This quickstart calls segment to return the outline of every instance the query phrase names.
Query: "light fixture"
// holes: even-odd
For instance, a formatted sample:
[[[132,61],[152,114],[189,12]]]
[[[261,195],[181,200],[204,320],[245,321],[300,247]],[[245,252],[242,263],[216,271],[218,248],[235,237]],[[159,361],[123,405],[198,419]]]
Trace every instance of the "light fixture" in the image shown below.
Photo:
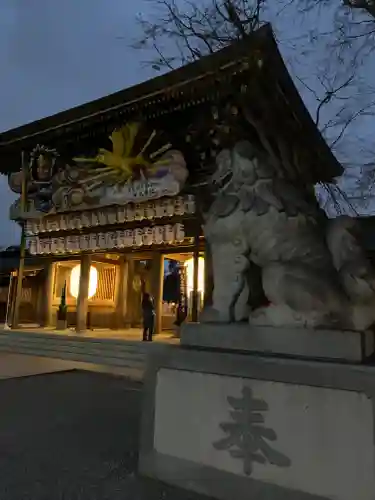
[[[188,292],[194,291],[194,258],[191,258],[185,261],[184,265],[186,269],[187,286]],[[198,284],[197,291],[203,294],[204,292],[204,268],[205,262],[203,257],[198,257]]]
[[[73,297],[77,299],[79,292],[79,286],[81,267],[79,263],[71,270],[70,279],[70,293]],[[98,280],[98,271],[94,266],[90,266],[89,277],[88,298],[92,298],[95,294],[97,290]]]

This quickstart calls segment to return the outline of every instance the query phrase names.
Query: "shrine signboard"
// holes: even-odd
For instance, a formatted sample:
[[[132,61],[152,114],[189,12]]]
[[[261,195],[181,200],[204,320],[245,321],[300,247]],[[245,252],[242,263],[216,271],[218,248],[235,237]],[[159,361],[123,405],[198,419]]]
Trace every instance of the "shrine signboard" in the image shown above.
[[[28,168],[9,176],[9,187],[21,197],[11,206],[10,219],[24,221],[28,249],[31,254],[61,254],[127,248],[137,248],[145,246],[178,244],[187,240],[183,220],[195,214],[195,200],[193,195],[179,195],[189,174],[181,152],[172,148],[171,144],[162,144],[150,154],[150,144],[159,136],[154,130],[142,147],[135,147],[140,128],[139,124],[131,123],[111,133],[112,151],[100,148],[94,158],[77,157],[72,159],[72,164],[68,165],[60,162],[58,151],[42,146],[36,146],[30,155]],[[26,189],[26,203],[21,204],[22,189]]]
[[[166,197],[176,196],[184,186],[188,175],[185,159],[180,151],[173,149],[171,144],[164,144],[149,153],[151,143],[157,140],[158,134],[154,130],[141,149],[134,146],[140,130],[140,124],[130,123],[111,133],[112,151],[100,148],[97,155],[92,158],[79,157],[73,158],[69,165],[61,161],[59,154],[56,150],[37,145],[31,153],[28,169],[10,174],[8,181],[12,191],[21,195],[22,186],[26,186],[26,206],[21,207],[20,199],[13,204],[10,211],[10,218],[14,220],[28,220],[42,218],[48,215],[87,210],[113,206],[124,206],[130,203],[139,203]],[[27,183],[23,182],[26,175]]]

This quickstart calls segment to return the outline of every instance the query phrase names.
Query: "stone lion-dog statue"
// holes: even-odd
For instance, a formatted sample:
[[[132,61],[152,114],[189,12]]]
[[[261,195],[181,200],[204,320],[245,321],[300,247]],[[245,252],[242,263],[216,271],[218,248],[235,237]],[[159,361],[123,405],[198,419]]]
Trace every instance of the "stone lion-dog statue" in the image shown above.
[[[338,328],[361,330],[369,328],[375,321],[375,271],[366,257],[356,236],[356,220],[348,217],[328,219],[316,203],[306,195],[306,190],[299,189],[291,182],[280,176],[270,165],[266,158],[249,141],[240,141],[231,149],[221,150],[216,159],[216,169],[211,180],[215,188],[214,200],[204,218],[204,233],[211,250],[214,282],[212,304],[201,312],[200,321],[227,323],[246,320],[251,324],[263,326],[293,326],[319,328]],[[262,288],[262,293],[265,299],[263,305],[253,305],[252,296],[257,286]],[[260,273],[259,285],[255,283],[255,269]]]

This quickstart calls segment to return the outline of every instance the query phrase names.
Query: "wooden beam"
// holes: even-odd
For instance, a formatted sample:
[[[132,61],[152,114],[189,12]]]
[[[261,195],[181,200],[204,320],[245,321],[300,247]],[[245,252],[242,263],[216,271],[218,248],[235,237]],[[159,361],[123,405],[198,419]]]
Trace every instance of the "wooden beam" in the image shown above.
[[[119,265],[120,263],[120,261],[119,260],[115,260],[103,258],[96,258],[95,255],[92,255],[92,263],[96,263],[95,262],[104,264],[115,265]]]

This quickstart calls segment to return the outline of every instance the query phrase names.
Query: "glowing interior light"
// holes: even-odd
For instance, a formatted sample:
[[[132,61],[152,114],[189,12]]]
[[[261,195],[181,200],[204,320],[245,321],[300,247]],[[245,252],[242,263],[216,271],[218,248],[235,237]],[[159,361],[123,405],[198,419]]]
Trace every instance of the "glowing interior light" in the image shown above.
[[[79,291],[79,282],[80,278],[81,266],[78,264],[72,269],[70,277],[70,293],[73,297],[77,299]],[[91,265],[89,275],[89,280],[88,299],[94,296],[97,290],[98,280],[98,272],[96,268]]]
[[[191,258],[185,262],[186,271],[187,285],[188,292],[194,291],[194,258]],[[204,264],[205,266],[204,258],[199,257],[198,262],[198,286],[197,291],[203,294],[204,292]]]

